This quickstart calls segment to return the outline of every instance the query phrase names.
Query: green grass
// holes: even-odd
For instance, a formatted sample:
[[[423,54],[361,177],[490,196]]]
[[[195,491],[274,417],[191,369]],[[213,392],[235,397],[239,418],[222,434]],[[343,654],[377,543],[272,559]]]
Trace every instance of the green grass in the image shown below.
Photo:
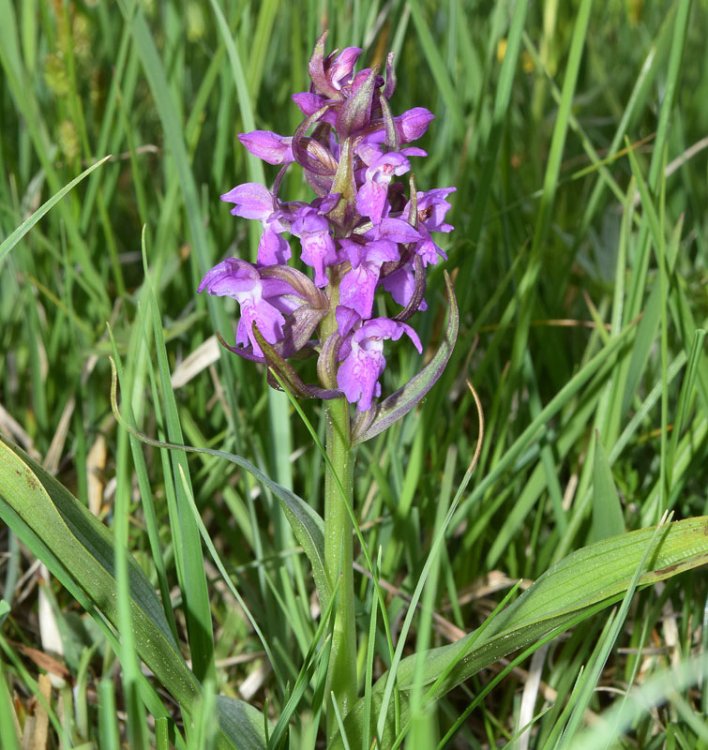
[[[497,659],[447,692],[427,682],[425,650],[489,625],[488,617],[521,578],[525,586],[572,552],[611,535],[655,525],[667,510],[678,520],[708,514],[708,293],[706,149],[699,145],[708,130],[705,0],[578,2],[280,2],[123,0],[113,3],[0,0],[0,434],[23,448],[106,525],[115,544],[116,621],[97,615],[85,590],[33,566],[37,556],[50,565],[51,542],[0,529],[0,711],[0,745],[21,746],[12,724],[32,735],[41,673],[62,671],[49,696],[49,747],[217,747],[215,712],[253,728],[264,712],[274,747],[323,747],[329,615],[318,616],[311,558],[316,554],[317,520],[296,504],[293,492],[321,514],[326,460],[308,430],[324,439],[324,412],[317,401],[301,402],[301,415],[284,394],[268,389],[263,369],[225,353],[175,389],[170,378],[214,332],[233,338],[234,306],[194,292],[205,270],[229,253],[253,258],[259,236],[217,198],[239,182],[272,180],[276,172],[245,153],[235,134],[255,127],[290,134],[299,121],[289,93],[306,89],[309,53],[327,18],[332,46],[363,45],[367,64],[396,51],[395,113],[423,105],[437,115],[421,145],[431,154],[415,175],[419,189],[456,184],[445,268],[453,276],[461,314],[459,340],[445,373],[420,407],[360,449],[355,478],[357,624],[361,706],[354,738],[391,727],[392,744],[411,748],[504,746],[538,748],[594,747],[592,719],[604,715],[602,747],[708,748],[705,724],[708,694],[699,674],[706,657],[706,575],[692,570],[616,601],[618,609],[576,612],[554,631],[539,633],[507,662]],[[131,637],[136,560],[154,594],[139,605],[159,608],[166,650],[177,644],[203,689],[170,698],[157,671],[145,678],[139,632]],[[429,312],[414,319],[430,359],[444,334],[446,307],[442,269],[434,270],[427,293]],[[422,367],[411,346],[392,349],[384,387],[391,392]],[[478,464],[467,471],[480,436],[476,403],[464,381],[471,381],[484,407],[485,429]],[[122,422],[111,411],[111,355],[117,363]],[[410,702],[395,680],[371,686],[393,664],[392,674],[410,676]],[[193,454],[143,442],[138,432],[160,441],[210,449]],[[308,187],[289,176],[286,189],[292,199],[308,199]],[[639,582],[640,566],[628,573],[628,591]]]

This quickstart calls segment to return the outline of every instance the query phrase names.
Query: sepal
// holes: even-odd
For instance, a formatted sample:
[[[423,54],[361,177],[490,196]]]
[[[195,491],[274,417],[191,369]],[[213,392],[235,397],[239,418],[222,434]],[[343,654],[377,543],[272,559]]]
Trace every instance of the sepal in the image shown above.
[[[336,98],[341,94],[331,83],[325,69],[325,43],[327,36],[327,30],[318,38],[313,53],[308,65],[308,71],[316,92],[329,98]]]

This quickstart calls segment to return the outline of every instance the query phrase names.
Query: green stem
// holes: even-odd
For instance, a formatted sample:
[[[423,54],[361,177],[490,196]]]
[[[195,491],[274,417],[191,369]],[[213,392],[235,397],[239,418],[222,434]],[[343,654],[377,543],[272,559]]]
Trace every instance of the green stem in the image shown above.
[[[327,684],[328,695],[333,695],[342,716],[347,714],[357,697],[355,616],[353,579],[353,531],[347,504],[351,507],[352,499],[353,455],[350,443],[349,405],[344,398],[327,401],[327,424],[326,449],[331,465],[327,470],[325,480],[325,510],[324,517],[325,529],[324,550],[326,571],[336,598],[334,606],[334,623]],[[331,737],[337,732],[337,723],[334,711],[328,706],[327,715],[327,736]]]

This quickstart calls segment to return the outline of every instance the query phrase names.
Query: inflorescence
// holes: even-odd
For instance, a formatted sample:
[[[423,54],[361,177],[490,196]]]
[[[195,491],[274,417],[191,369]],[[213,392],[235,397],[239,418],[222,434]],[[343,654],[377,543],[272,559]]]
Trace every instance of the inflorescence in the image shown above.
[[[234,346],[227,347],[242,357],[267,364],[300,395],[330,398],[342,396],[366,413],[381,394],[380,378],[386,366],[382,342],[407,336],[420,353],[423,347],[415,330],[406,322],[415,312],[425,310],[425,268],[447,257],[431,234],[454,229],[444,220],[454,186],[418,192],[410,174],[407,187],[400,179],[411,172],[411,159],[428,155],[422,149],[409,145],[425,133],[434,115],[420,106],[393,117],[388,104],[396,86],[390,53],[387,60],[385,79],[373,67],[354,72],[361,49],[352,47],[324,56],[325,34],[319,40],[309,64],[311,90],[292,96],[305,118],[292,137],[259,130],[238,136],[247,150],[269,164],[282,166],[271,189],[256,183],[243,183],[220,197],[233,205],[231,213],[263,224],[256,264],[230,257],[209,270],[198,290],[234,298],[241,307]],[[287,169],[296,162],[316,195],[310,203],[283,200],[279,194]],[[320,387],[304,385],[286,359],[317,352]],[[391,317],[374,316],[376,293],[388,294],[401,309]],[[290,239],[299,239],[297,259],[310,273],[289,265],[293,252]]]

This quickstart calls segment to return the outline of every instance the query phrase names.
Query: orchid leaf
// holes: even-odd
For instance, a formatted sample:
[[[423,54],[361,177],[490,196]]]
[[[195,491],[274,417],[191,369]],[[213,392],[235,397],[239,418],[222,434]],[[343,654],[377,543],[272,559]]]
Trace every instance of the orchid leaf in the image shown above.
[[[118,621],[113,541],[109,530],[61,484],[18,448],[0,440],[0,517],[48,568],[51,572],[93,617],[115,635]],[[201,685],[187,665],[171,632],[161,605],[149,581],[131,555],[129,561],[130,603],[136,647],[141,658],[159,681],[188,713],[197,708],[202,692]],[[240,701],[219,699],[220,746],[261,750],[266,747],[265,720],[260,712]]]
[[[640,530],[606,539],[572,553],[544,573],[522,596],[479,631],[474,631],[455,643],[430,650],[426,655],[422,684],[416,672],[421,662],[416,654],[401,661],[396,676],[400,699],[400,723],[407,721],[409,694],[416,682],[429,687],[426,698],[434,702],[472,676],[508,654],[553,636],[620,600],[632,583],[648,548],[652,547],[648,567],[639,576],[639,586],[644,587],[708,563],[708,515]],[[367,707],[363,699],[354,705],[344,723],[350,747],[369,746],[369,738],[363,738],[366,711],[374,712],[380,707],[388,675],[383,675],[374,686],[371,706]],[[392,708],[383,737],[379,739],[381,748],[393,746],[394,728]],[[336,740],[329,750],[342,747]]]
[[[445,272],[445,282],[449,306],[448,323],[445,338],[430,363],[409,381],[406,385],[385,399],[371,410],[357,415],[352,427],[352,441],[354,445],[362,443],[376,436],[411,411],[427,394],[442,374],[452,353],[457,337],[459,325],[459,312],[450,276]]]

